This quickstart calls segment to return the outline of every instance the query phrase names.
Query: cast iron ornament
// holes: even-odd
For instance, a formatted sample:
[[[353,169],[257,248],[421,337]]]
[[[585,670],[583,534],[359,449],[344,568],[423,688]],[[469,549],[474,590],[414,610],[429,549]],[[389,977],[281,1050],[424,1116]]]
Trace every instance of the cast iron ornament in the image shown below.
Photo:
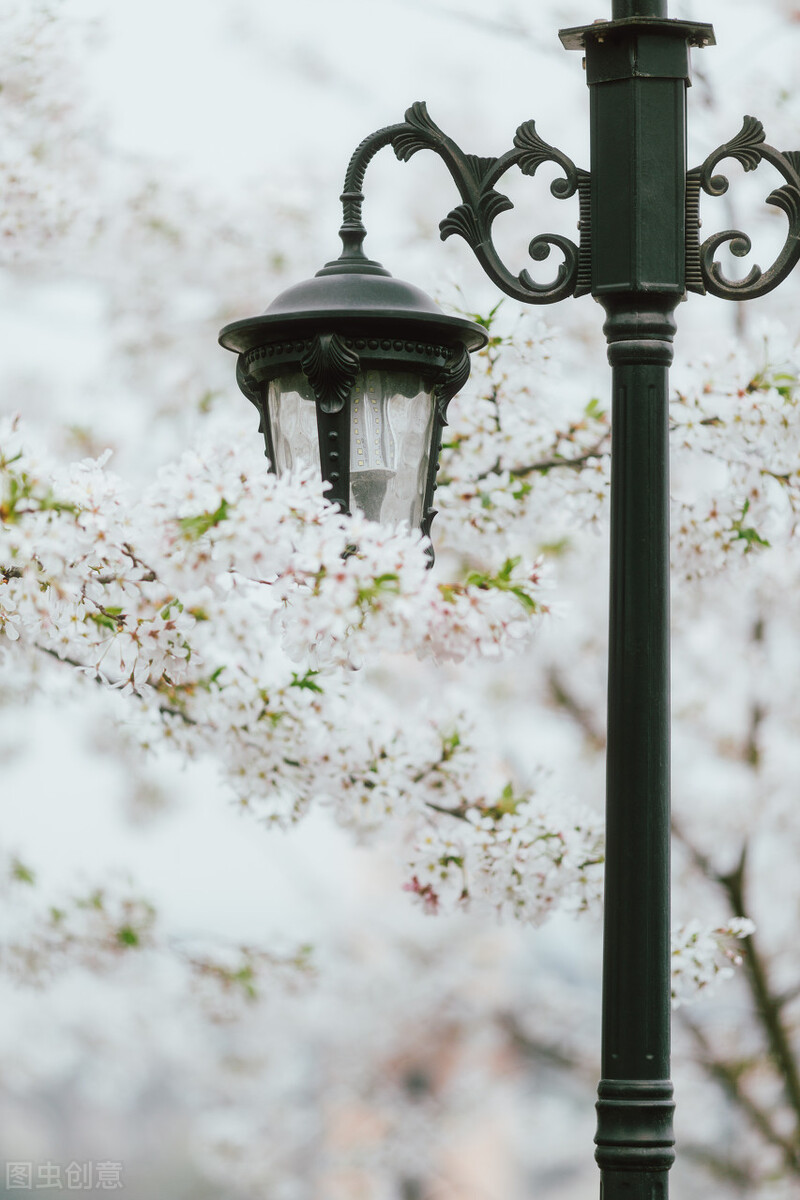
[[[745,116],[739,133],[708,156],[701,166],[690,171],[687,176],[687,290],[703,294],[707,292],[724,299],[741,300],[757,298],[772,290],[784,280],[800,260],[800,151],[780,152],[766,144],[762,122],[751,116]],[[701,188],[707,195],[718,197],[728,192],[729,180],[725,175],[711,173],[724,158],[735,158],[748,172],[756,169],[762,160],[775,167],[787,182],[769,194],[765,201],[785,212],[790,223],[784,246],[773,265],[765,271],[755,264],[746,277],[739,281],[727,279],[714,255],[727,242],[731,252],[738,257],[745,257],[751,250],[751,241],[747,234],[738,230],[728,230],[714,234],[700,244],[697,231],[699,227],[699,197]]]
[[[360,368],[360,357],[335,333],[314,335],[309,348],[300,362],[301,368],[311,386],[318,404],[322,411],[329,414],[340,412],[347,401]]]
[[[589,224],[589,173],[579,169],[564,153],[544,141],[537,133],[533,119],[522,124],[515,133],[514,148],[498,157],[484,157],[466,153],[432,121],[424,101],[415,103],[405,112],[405,122],[380,129],[363,140],[354,152],[347,169],[342,197],[344,220],[341,232],[344,249],[340,262],[366,260],[361,248],[366,232],[361,220],[363,182],[368,163],[381,148],[390,144],[399,160],[406,162],[421,149],[433,150],[445,163],[463,200],[439,224],[442,241],[455,234],[465,239],[488,276],[506,294],[525,303],[555,303],[568,296],[586,294],[590,289]],[[568,199],[578,192],[580,213],[580,246],[558,234],[539,234],[530,241],[529,252],[534,261],[545,261],[554,245],[563,253],[563,260],[552,283],[539,285],[525,269],[515,276],[503,263],[492,240],[492,224],[498,215],[515,207],[509,197],[496,189],[495,184],[513,165],[531,177],[544,162],[554,162],[564,173],[551,183],[550,191],[557,199]]]
[[[433,391],[436,418],[442,427],[447,425],[447,409],[450,401],[466,383],[469,377],[471,365],[467,349],[463,345],[454,349],[437,379]]]

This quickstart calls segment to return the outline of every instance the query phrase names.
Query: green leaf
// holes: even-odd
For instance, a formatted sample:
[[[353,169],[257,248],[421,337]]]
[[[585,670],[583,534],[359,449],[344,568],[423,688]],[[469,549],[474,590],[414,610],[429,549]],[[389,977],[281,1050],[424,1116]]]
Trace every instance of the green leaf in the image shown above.
[[[104,911],[104,894],[102,889],[97,889],[84,899],[77,899],[76,906],[81,909],[90,908],[100,911]]]
[[[744,527],[744,521],[750,507],[750,503],[749,499],[745,499],[740,516],[732,522],[732,529],[736,535],[735,540],[745,540],[747,545],[744,553],[749,553],[753,546],[770,547],[769,541],[763,538],[754,527]]]
[[[515,797],[512,782],[507,782],[502,791],[496,807],[498,811],[504,814],[512,814],[516,812],[522,800]]]
[[[599,420],[606,415],[606,410],[601,406],[601,402],[598,398],[594,397],[586,404],[584,411],[585,415],[593,419]]]
[[[235,972],[232,976],[233,981],[240,985],[248,998],[253,1000],[257,998],[258,992],[254,982],[255,976],[252,966],[247,965]]]
[[[570,539],[566,536],[556,541],[547,543],[540,544],[540,551],[544,554],[552,556],[559,556],[565,554],[570,547]]]
[[[530,613],[536,611],[536,602],[520,586],[513,586],[509,590]]]
[[[32,869],[28,867],[18,859],[14,858],[11,864],[11,875],[13,880],[30,885],[35,885],[35,875]]]
[[[479,313],[472,313],[464,314],[470,317],[473,321],[488,331],[490,330],[497,314],[504,303],[504,299],[500,299],[485,317]]]
[[[453,756],[461,744],[460,735],[457,730],[448,735],[445,735],[442,739],[442,761],[449,761]]]
[[[194,540],[200,537],[229,516],[229,506],[227,500],[223,498],[218,507],[213,513],[208,511],[193,517],[180,518],[178,522],[180,528],[187,538]]]
[[[314,677],[318,675],[320,671],[308,669],[302,677],[294,672],[290,686],[316,693],[323,694],[324,690],[320,685],[316,683]]]
[[[377,577],[370,583],[360,588],[357,595],[357,600],[361,605],[370,603],[383,594],[399,594],[399,576],[395,573],[385,573]]]
[[[129,925],[125,925],[118,929],[116,933],[117,942],[122,946],[131,947],[140,945],[140,937],[136,930]]]
[[[111,615],[99,612],[92,612],[87,614],[87,618],[99,627],[108,629],[115,632],[119,626],[118,621]]]

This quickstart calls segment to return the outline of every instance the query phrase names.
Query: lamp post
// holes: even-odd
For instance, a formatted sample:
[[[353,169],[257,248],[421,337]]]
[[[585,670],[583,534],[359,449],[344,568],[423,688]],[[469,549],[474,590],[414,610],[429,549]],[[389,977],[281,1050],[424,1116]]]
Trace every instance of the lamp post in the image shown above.
[[[668,372],[673,357],[674,310],[687,291],[739,300],[761,296],[782,282],[800,258],[800,152],[781,153],[766,144],[760,121],[745,116],[741,131],[690,172],[686,163],[686,94],[690,79],[689,50],[715,44],[711,25],[667,18],[667,0],[612,0],[612,19],[560,31],[562,44],[584,53],[591,112],[591,171],[581,170],[561,151],[543,141],[531,120],[517,128],[511,151],[490,159],[466,154],[434,124],[422,102],[412,105],[401,123],[379,130],[359,144],[348,166],[343,194],[342,254],[309,281],[283,293],[263,315],[226,326],[219,339],[238,355],[237,381],[260,412],[272,469],[285,469],[295,453],[316,457],[337,503],[385,520],[405,517],[430,533],[439,445],[448,401],[469,377],[469,353],[485,344],[485,331],[470,322],[444,315],[422,292],[393,278],[363,252],[362,189],[366,169],[375,152],[390,145],[401,162],[428,148],[443,158],[462,200],[439,225],[442,239],[457,234],[467,241],[487,274],[503,292],[525,303],[542,304],[591,293],[603,306],[612,384],[611,542],[602,1055],[596,1146],[603,1200],[666,1200],[674,1151],[672,1086],[669,1078],[670,998],[669,603]],[[730,281],[714,257],[720,245],[743,257],[751,248],[747,234],[731,229],[698,241],[700,193],[720,197],[729,183],[713,169],[727,157],[751,170],[767,160],[786,180],[767,199],[789,218],[786,242],[773,266]],[[557,199],[578,198],[580,243],[558,235],[537,234],[528,247],[533,260],[543,261],[555,246],[563,260],[549,285],[509,271],[492,242],[492,223],[512,202],[494,185],[512,165],[531,177],[544,162],[555,162],[562,173],[550,186]]]

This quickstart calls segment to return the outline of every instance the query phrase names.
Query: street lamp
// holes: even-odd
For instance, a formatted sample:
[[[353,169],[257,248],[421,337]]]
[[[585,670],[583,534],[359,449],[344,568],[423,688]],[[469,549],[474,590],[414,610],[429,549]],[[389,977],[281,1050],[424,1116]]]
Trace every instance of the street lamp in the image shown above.
[[[443,314],[418,290],[394,280],[364,254],[361,209],[364,174],[373,154],[389,144],[402,162],[426,148],[443,158],[462,199],[440,224],[441,237],[461,235],[500,290],[525,303],[551,303],[589,293],[603,305],[612,383],[611,539],[602,1059],[596,1147],[603,1200],[666,1200],[674,1153],[672,1085],[669,1078],[670,1016],[669,588],[668,379],[677,304],[690,291],[738,301],[761,296],[779,284],[800,260],[800,152],[781,153],[766,144],[761,122],[746,116],[741,131],[688,173],[686,161],[686,89],[690,82],[689,48],[715,44],[710,24],[667,19],[667,0],[612,0],[612,20],[560,31],[563,46],[584,52],[591,111],[591,171],[582,171],[561,151],[543,141],[531,120],[518,127],[511,150],[496,158],[467,155],[433,123],[423,103],[411,106],[403,122],[378,131],[359,144],[347,169],[343,196],[342,256],[309,281],[285,292],[263,316],[226,326],[219,341],[239,354],[237,376],[241,388],[260,410],[273,470],[288,467],[294,454],[316,455],[333,497],[345,509],[355,505],[371,516],[404,517],[429,532],[440,434],[448,400],[469,377],[468,353],[486,343],[481,327]],[[699,242],[699,195],[722,196],[729,182],[713,170],[727,157],[751,171],[765,160],[786,180],[767,199],[788,216],[788,237],[772,268],[755,267],[742,280],[728,280],[715,256],[722,244],[741,258],[752,248],[747,234],[729,229]],[[550,233],[534,236],[528,251],[537,262],[560,250],[562,261],[549,285],[507,270],[492,241],[492,221],[513,205],[494,185],[512,165],[531,177],[545,161],[561,168],[550,190],[559,200],[578,196],[580,243]]]
[[[393,278],[380,264],[367,259],[360,247],[366,231],[351,229],[345,221],[343,256],[326,265],[314,278],[284,291],[263,315],[227,325],[219,337],[223,345],[239,353],[237,376],[241,389],[260,411],[270,464],[278,473],[290,468],[298,457],[318,465],[330,486],[329,495],[346,512],[357,506],[370,519],[391,522],[405,520],[429,535],[441,437],[448,403],[469,376],[469,352],[486,344],[486,331],[473,322],[444,314],[422,290]]]

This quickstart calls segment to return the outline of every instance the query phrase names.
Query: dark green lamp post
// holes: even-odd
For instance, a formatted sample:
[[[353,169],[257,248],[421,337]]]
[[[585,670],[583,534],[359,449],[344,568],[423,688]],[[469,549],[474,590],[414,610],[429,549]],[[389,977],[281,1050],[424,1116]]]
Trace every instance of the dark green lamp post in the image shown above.
[[[462,199],[440,224],[441,236],[461,235],[500,290],[526,303],[549,303],[590,293],[603,305],[612,379],[611,543],[602,1074],[598,1094],[597,1154],[603,1200],[666,1200],[673,1148],[670,1052],[670,931],[668,369],[673,357],[674,310],[687,291],[740,300],[762,295],[779,284],[800,260],[800,152],[782,153],[765,144],[761,122],[746,116],[741,131],[691,172],[686,165],[686,93],[690,80],[689,48],[714,45],[711,25],[667,19],[667,0],[612,0],[612,19],[561,31],[562,44],[584,53],[591,106],[591,171],[584,171],[540,138],[532,120],[518,127],[511,150],[495,159],[466,154],[433,123],[423,103],[411,106],[403,121],[367,137],[353,154],[344,183],[343,255],[311,280],[282,294],[264,315],[227,326],[219,341],[239,355],[237,377],[243,392],[258,406],[273,469],[288,468],[295,455],[317,460],[338,504],[384,519],[406,518],[429,532],[440,436],[448,401],[469,377],[468,352],[485,344],[485,331],[468,321],[443,315],[422,292],[393,278],[362,253],[361,193],[365,170],[374,153],[388,144],[403,162],[424,148],[443,158]],[[750,252],[748,235],[730,229],[698,242],[700,192],[719,197],[729,184],[713,170],[724,158],[736,158],[748,171],[767,160],[786,180],[767,199],[789,218],[787,241],[773,266],[737,281],[726,279],[714,255],[723,243],[738,257]],[[502,262],[492,242],[492,221],[513,205],[494,185],[512,165],[531,177],[548,160],[563,172],[551,185],[553,196],[578,199],[580,244],[558,235],[537,235],[529,245],[532,258],[541,262],[555,246],[564,258],[551,284],[539,284],[524,270],[515,276]]]

